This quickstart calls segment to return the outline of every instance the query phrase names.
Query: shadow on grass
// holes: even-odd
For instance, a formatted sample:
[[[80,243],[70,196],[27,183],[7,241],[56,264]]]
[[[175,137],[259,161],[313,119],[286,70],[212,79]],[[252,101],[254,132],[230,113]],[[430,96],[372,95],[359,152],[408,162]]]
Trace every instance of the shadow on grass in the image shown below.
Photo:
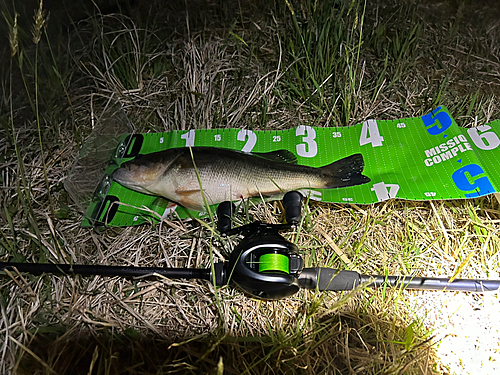
[[[408,374],[433,373],[433,347],[426,341],[407,347],[396,338],[389,339],[394,328],[381,320],[335,313],[322,319],[317,326],[318,332],[288,336],[235,337],[231,336],[201,336],[175,342],[156,336],[140,333],[130,328],[116,335],[110,330],[98,333],[87,331],[77,333],[68,331],[62,326],[49,328],[50,333],[37,333],[29,344],[19,352],[17,374],[28,374],[54,373],[61,374],[162,374],[166,373],[221,374],[266,374],[285,373],[316,374],[320,373],[347,374],[403,373]]]

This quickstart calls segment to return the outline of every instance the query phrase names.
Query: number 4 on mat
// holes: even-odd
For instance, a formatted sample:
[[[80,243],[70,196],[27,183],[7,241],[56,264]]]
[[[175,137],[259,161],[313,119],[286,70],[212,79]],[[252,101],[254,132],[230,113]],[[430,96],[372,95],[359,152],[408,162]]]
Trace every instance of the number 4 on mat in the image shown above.
[[[361,131],[360,140],[360,145],[362,146],[371,143],[372,147],[376,147],[381,146],[384,139],[380,134],[376,120],[371,119],[363,122]]]

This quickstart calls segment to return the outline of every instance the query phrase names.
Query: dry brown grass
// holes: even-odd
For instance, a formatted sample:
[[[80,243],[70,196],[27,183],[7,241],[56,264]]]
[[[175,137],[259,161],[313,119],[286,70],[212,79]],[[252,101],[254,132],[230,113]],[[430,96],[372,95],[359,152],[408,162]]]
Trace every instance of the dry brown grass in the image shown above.
[[[216,290],[208,283],[192,281],[20,275],[13,273],[0,277],[0,372],[29,374],[70,373],[95,374],[206,373],[294,373],[369,374],[494,373],[498,368],[500,335],[498,329],[498,296],[389,290],[359,290],[341,293],[304,291],[282,301],[266,302],[253,300],[229,286]],[[119,14],[92,17],[70,33],[72,65],[64,79],[67,96],[59,85],[60,80],[41,69],[40,80],[42,137],[45,153],[40,153],[36,123],[23,84],[23,73],[31,93],[32,78],[26,66],[24,73],[15,67],[2,76],[3,92],[0,119],[0,202],[0,259],[33,262],[69,262],[89,264],[189,267],[208,267],[210,250],[220,260],[231,244],[212,237],[209,230],[195,221],[166,221],[155,227],[80,229],[81,215],[62,185],[81,143],[92,127],[93,116],[112,94],[117,96],[139,132],[212,127],[248,127],[277,129],[293,127],[314,116],[316,124],[332,126],[338,121],[329,113],[318,114],[312,106],[287,96],[283,83],[292,64],[284,58],[286,46],[277,42],[282,20],[277,13],[256,12],[252,4],[241,2],[243,24],[231,29],[239,39],[226,32],[230,27],[217,26],[217,8],[207,1],[205,15],[188,7],[192,19],[187,33],[186,14],[176,15],[166,29],[138,27],[140,16],[127,18]],[[356,269],[365,274],[408,274],[426,276],[457,276],[461,278],[499,278],[499,255],[500,205],[492,195],[478,200],[427,203],[391,201],[368,206],[310,203],[306,209],[307,220],[300,233],[288,233],[287,238],[296,241],[308,265]],[[379,86],[374,85],[383,60],[373,48],[362,51],[350,121],[351,125],[367,118],[398,118],[422,115],[438,101],[448,106],[461,125],[468,126],[499,118],[499,24],[484,7],[476,10],[467,2],[424,2],[415,7],[418,21],[425,21],[413,61],[393,62]],[[365,29],[377,24],[386,24],[390,40],[400,16],[390,10],[400,3],[395,0],[382,4],[367,4]],[[280,214],[280,204],[263,203],[249,209],[251,218],[277,222]],[[129,50],[130,63],[120,65],[124,59],[116,45]],[[428,52],[433,45],[444,45],[437,56]],[[201,19],[210,16],[209,33],[203,29]],[[471,327],[488,335],[475,337],[466,329]],[[52,72],[51,58],[38,62]],[[49,208],[47,183],[55,206]],[[481,28],[472,22],[476,17],[485,21]],[[25,61],[33,57],[24,43]],[[46,162],[47,182],[44,175],[42,159]],[[399,63],[404,74],[395,71]],[[20,160],[13,146],[18,144]]]

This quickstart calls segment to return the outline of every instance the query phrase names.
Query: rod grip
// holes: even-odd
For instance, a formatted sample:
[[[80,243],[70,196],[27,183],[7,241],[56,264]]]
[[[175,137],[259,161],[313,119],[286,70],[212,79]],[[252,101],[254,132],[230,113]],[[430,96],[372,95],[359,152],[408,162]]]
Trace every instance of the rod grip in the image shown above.
[[[320,291],[324,291],[328,290],[333,291],[339,291],[352,290],[358,286],[361,282],[361,278],[360,274],[354,271],[315,267],[316,268],[305,268],[300,275],[298,280],[300,288],[311,289],[317,289]]]

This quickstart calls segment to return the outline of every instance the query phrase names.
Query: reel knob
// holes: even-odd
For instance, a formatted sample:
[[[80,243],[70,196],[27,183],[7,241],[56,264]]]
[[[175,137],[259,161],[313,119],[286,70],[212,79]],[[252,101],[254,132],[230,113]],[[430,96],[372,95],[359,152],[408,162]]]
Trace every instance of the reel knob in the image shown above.
[[[283,203],[285,211],[285,217],[288,224],[295,225],[300,222],[301,214],[301,206],[303,197],[302,194],[297,191],[290,191],[285,194],[283,198]]]
[[[231,217],[236,211],[236,206],[232,202],[228,201],[224,201],[218,205],[217,210],[218,223],[217,226],[218,231],[223,235],[227,232],[231,230]]]

